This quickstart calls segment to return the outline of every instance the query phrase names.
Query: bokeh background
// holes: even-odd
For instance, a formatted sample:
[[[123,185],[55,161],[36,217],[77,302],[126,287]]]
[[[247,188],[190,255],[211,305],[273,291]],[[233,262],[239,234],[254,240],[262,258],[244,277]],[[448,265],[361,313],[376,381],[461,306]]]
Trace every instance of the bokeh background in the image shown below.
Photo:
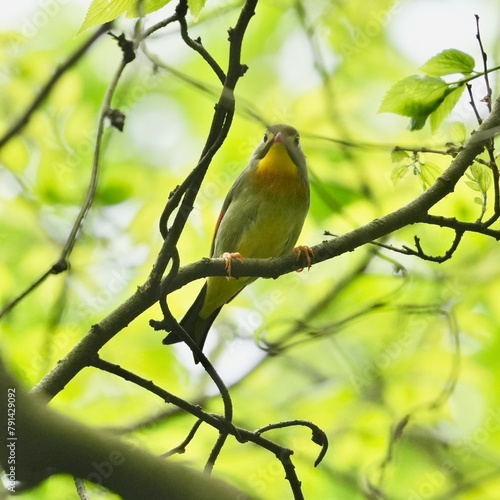
[[[318,451],[306,428],[289,428],[268,435],[294,450],[294,459],[306,499],[404,498],[409,499],[449,498],[472,499],[497,498],[500,484],[499,308],[500,276],[497,241],[469,233],[452,259],[440,265],[370,246],[276,280],[258,280],[221,312],[205,348],[232,393],[237,424],[251,429],[290,418],[311,420],[326,431],[331,447],[320,467],[312,467]],[[226,193],[264,133],[261,121],[290,123],[300,130],[310,169],[312,205],[299,243],[311,245],[359,226],[406,204],[422,192],[421,179],[411,170],[395,185],[390,150],[396,145],[444,150],[447,142],[457,142],[455,122],[463,122],[469,134],[478,126],[466,94],[439,130],[409,131],[407,118],[377,112],[386,90],[444,49],[457,48],[472,55],[482,70],[474,13],[480,16],[481,34],[490,68],[498,63],[500,2],[496,1],[309,1],[261,0],[245,38],[241,60],[250,68],[236,88],[237,112],[228,139],[213,161],[179,245],[182,265],[208,256],[214,224]],[[35,385],[87,332],[145,281],[162,243],[157,224],[169,193],[196,166],[210,123],[220,84],[205,62],[182,42],[175,24],[146,40],[148,55],[141,51],[122,77],[113,105],[126,114],[125,131],[106,130],[98,192],[73,253],[69,272],[51,278],[0,321],[1,351],[12,371],[28,387]],[[121,55],[113,38],[104,35],[75,67],[66,73],[23,131],[0,150],[0,301],[5,305],[55,262],[81,205],[90,175],[99,109]],[[41,0],[3,5],[0,26],[0,134],[6,130],[60,64],[92,31],[79,32],[89,1]],[[194,422],[192,417],[171,411],[163,402],[131,384],[89,367],[78,375],[50,405],[59,411],[92,426],[117,429],[132,443],[159,455],[180,443]],[[215,388],[184,346],[162,347],[161,336],[147,325],[151,318],[161,319],[159,307],[151,308],[102,349],[101,356],[217,413],[222,407]],[[213,473],[264,499],[292,498],[279,461],[263,449],[228,441]],[[190,31],[225,68],[227,61],[227,28],[235,24],[242,1],[208,1],[198,20],[190,19]],[[411,245],[416,234],[429,255],[443,254],[452,242],[453,232],[435,227],[411,226],[384,240],[394,246]],[[476,192],[462,181],[454,192],[431,212],[474,222],[480,214]],[[216,438],[216,432],[203,426],[184,455],[171,458],[201,469]],[[34,491],[21,494],[18,498],[75,498],[72,478],[54,476]],[[173,313],[181,317],[202,285],[196,281],[168,297]],[[484,80],[472,82],[479,113],[486,115]],[[131,34],[136,21],[120,17],[112,32]],[[145,19],[147,26],[172,14],[175,5],[169,5]],[[450,156],[421,155],[442,170],[450,164]],[[405,416],[411,415],[402,435],[390,446],[395,429]],[[114,498],[110,493],[90,486],[92,497]],[[497,78],[490,76],[495,96]]]

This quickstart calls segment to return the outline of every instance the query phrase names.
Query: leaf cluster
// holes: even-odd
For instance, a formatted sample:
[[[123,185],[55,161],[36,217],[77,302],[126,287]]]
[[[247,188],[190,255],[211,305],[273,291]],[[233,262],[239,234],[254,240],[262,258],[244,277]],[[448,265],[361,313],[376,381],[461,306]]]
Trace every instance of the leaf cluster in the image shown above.
[[[429,118],[431,129],[436,130],[453,109],[464,91],[468,82],[473,78],[479,77],[483,74],[474,72],[475,62],[474,58],[468,54],[456,49],[447,49],[429,59],[420,69],[425,74],[408,76],[396,83],[389,89],[384,97],[380,107],[380,112],[390,112],[411,118],[410,123],[410,130],[421,130]],[[447,82],[441,77],[459,74],[463,77],[452,82]]]

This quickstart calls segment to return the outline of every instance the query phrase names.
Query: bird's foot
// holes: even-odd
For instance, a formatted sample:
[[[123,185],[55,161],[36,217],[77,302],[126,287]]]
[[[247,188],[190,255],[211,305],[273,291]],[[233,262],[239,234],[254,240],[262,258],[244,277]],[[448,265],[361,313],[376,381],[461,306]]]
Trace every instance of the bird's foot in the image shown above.
[[[305,255],[306,260],[307,264],[307,269],[309,270],[312,264],[312,258],[314,257],[314,253],[312,249],[310,247],[303,245],[299,245],[292,250],[292,252],[297,254],[296,260],[297,258],[297,260],[303,255]],[[297,272],[301,272],[304,270],[302,269],[298,269]]]
[[[231,273],[232,259],[237,259],[241,261],[242,263],[243,259],[243,258],[239,252],[224,252],[222,256],[225,262],[225,268],[228,274],[227,279],[229,279],[232,277]]]

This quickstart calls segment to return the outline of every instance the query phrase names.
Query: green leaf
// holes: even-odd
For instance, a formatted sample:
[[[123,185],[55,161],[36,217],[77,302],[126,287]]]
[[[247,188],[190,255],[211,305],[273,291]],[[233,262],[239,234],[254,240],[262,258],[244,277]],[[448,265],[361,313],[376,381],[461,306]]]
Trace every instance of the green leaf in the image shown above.
[[[475,61],[473,57],[466,53],[456,49],[447,49],[434,56],[425,63],[420,69],[425,73],[432,76],[441,76],[459,73],[465,75],[469,75],[474,69],[475,65]]]
[[[163,7],[171,1],[169,0],[144,0],[141,7],[141,12],[139,13],[137,8],[138,4],[138,0],[132,0],[132,5],[128,8],[126,13],[127,17],[132,18],[139,17],[139,15],[143,15],[151,13],[156,11]]]
[[[410,155],[405,151],[399,150],[393,150],[391,153],[391,161],[394,163],[398,163],[402,161],[408,160],[410,159]]]
[[[425,190],[430,187],[441,173],[441,169],[433,162],[426,162],[421,165],[419,176],[423,186]]]
[[[455,122],[452,124],[451,135],[452,139],[455,144],[464,145],[466,141],[467,135],[467,131],[464,123],[462,122]]]
[[[418,115],[411,118],[409,127],[411,131],[419,130],[423,128],[429,115],[425,114],[426,115]]]
[[[475,163],[470,167],[470,171],[466,172],[467,178],[471,180],[465,183],[474,190],[486,193],[491,186],[491,177],[490,170],[485,166],[481,164]]]
[[[113,20],[125,13],[128,8],[132,5],[133,0],[93,0],[88,10],[83,23],[78,32],[78,34],[91,27],[103,24]]]
[[[478,177],[478,183],[480,188],[483,193],[487,192],[491,186],[491,181],[492,183],[491,177],[489,171],[486,167],[483,167],[481,173]]]
[[[443,101],[447,94],[451,92],[449,85],[439,77],[413,75],[399,81],[391,87],[384,97],[380,107],[379,112],[390,112],[405,116],[412,117],[410,129],[417,130],[423,127],[429,115],[436,110]]]
[[[188,0],[188,6],[192,16],[193,16],[195,20],[197,20],[206,2],[206,0]]]
[[[84,21],[78,32],[78,34],[91,27],[103,24],[111,21],[126,13],[128,17],[138,17],[137,8],[137,0],[93,0],[88,10]],[[142,14],[147,14],[155,11],[167,4],[171,0],[145,0],[142,4]]]
[[[471,188],[472,190],[480,192],[480,189],[477,183],[478,182],[472,181],[465,181],[465,184]]]
[[[433,132],[437,130],[443,121],[451,112],[457,103],[465,89],[465,84],[453,89],[446,95],[444,99],[430,116],[430,121],[431,129]]]
[[[408,170],[408,165],[403,165],[396,167],[392,170],[391,175],[391,180],[394,185],[396,185],[406,174]]]
[[[363,195],[358,191],[352,188],[332,180],[325,181],[316,179],[312,175],[311,182],[311,189],[313,190],[315,198],[317,202],[311,206],[310,213],[315,220],[324,221],[328,214],[337,213],[341,213],[348,206],[363,199]]]
[[[97,194],[96,199],[99,202],[104,205],[111,205],[120,203],[127,200],[131,198],[132,192],[132,186],[125,182],[116,182],[115,184],[102,187]]]

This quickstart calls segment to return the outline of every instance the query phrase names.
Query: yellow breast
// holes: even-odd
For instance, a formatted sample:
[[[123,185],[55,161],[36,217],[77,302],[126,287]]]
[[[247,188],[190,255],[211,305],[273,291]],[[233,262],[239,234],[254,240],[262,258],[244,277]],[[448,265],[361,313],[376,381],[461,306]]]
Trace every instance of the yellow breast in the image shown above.
[[[285,146],[281,143],[274,143],[271,147],[264,158],[260,160],[257,169],[257,175],[264,177],[299,177],[298,169],[291,159]]]

